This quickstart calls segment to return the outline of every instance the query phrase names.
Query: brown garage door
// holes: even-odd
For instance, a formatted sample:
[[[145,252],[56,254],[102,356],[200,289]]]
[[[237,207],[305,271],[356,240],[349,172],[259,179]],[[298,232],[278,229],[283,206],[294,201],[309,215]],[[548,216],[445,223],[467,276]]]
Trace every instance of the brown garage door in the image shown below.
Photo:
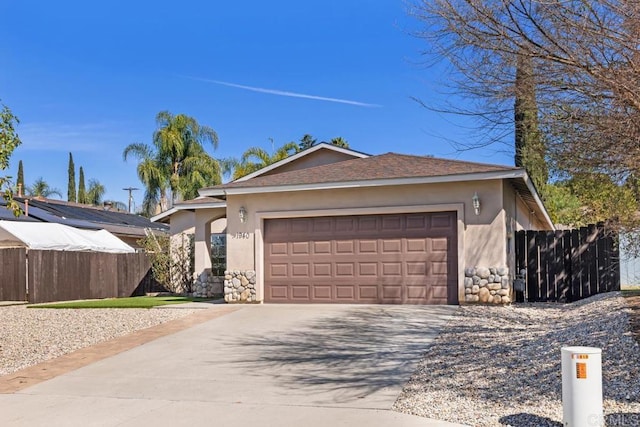
[[[457,304],[457,259],[456,212],[380,215],[270,219],[265,220],[264,228],[265,278],[265,301],[295,303],[383,303],[406,304]]]

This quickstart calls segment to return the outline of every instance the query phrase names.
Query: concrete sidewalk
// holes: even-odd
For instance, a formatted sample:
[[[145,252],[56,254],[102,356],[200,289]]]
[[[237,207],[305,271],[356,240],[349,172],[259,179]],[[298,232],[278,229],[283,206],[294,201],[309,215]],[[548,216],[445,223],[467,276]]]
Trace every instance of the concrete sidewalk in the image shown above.
[[[0,415],[3,425],[20,426],[201,426],[210,425],[233,426],[283,426],[303,424],[307,426],[455,426],[453,424],[392,412],[390,408],[432,339],[454,311],[455,307],[382,306],[276,305],[235,306],[232,313],[229,305],[213,305],[205,312],[213,317],[218,310],[221,314],[213,319],[133,348],[12,394],[0,394]]]

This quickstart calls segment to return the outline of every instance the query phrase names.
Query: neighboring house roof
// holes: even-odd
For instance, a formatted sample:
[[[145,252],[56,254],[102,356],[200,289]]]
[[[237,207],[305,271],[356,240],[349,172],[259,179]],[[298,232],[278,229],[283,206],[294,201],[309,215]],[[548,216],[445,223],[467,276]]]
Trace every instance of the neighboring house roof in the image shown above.
[[[133,214],[70,202],[38,198],[30,198],[14,197],[21,205],[23,212],[28,212],[28,216],[23,215],[12,220],[24,221],[35,220],[43,222],[58,223],[78,228],[91,229],[95,230],[104,229],[116,234],[132,236],[145,236],[145,229],[161,232],[167,232],[169,228],[165,225],[151,222],[148,218]]]
[[[194,211],[198,209],[217,208],[226,207],[226,201],[222,199],[213,197],[197,197],[199,198],[192,199],[174,204],[174,206],[166,211],[152,217],[150,220],[156,222],[162,222],[168,220],[170,216],[176,212],[185,210],[190,211]]]
[[[234,182],[240,182],[255,178],[287,164],[294,162],[300,158],[311,154],[320,150],[328,150],[352,156],[355,158],[364,158],[369,157],[369,155],[361,152],[346,148],[339,147],[325,142],[322,142],[302,151],[287,157],[279,161],[260,169],[259,170],[235,180]]]

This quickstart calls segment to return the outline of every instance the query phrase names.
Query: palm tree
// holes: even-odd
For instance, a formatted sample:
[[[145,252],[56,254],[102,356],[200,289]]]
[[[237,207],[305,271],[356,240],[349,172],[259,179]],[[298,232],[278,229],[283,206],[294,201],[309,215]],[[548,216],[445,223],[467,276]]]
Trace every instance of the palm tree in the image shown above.
[[[223,169],[226,173],[234,172],[232,176],[234,180],[254,172],[279,161],[288,157],[298,151],[298,145],[294,142],[290,142],[279,148],[271,155],[265,150],[259,147],[252,147],[246,150],[239,161],[235,159],[226,159],[222,161]]]
[[[140,179],[146,188],[142,209],[149,215],[159,205],[162,211],[167,209],[167,194],[170,190],[171,201],[175,202],[179,198],[188,199],[196,197],[200,188],[220,183],[220,166],[217,161],[207,154],[204,148],[204,143],[209,143],[216,149],[218,144],[217,133],[210,127],[201,125],[193,118],[183,114],[174,115],[167,111],[162,111],[156,117],[157,130],[153,133],[152,145],[137,143],[131,144],[124,149],[123,156],[125,162],[130,154],[139,159],[137,171]]]
[[[87,201],[93,205],[99,205],[102,203],[102,199],[106,191],[105,187],[98,181],[94,179],[90,179],[88,187],[86,194]]]
[[[34,184],[26,189],[27,195],[34,197],[40,197],[49,198],[54,195],[62,198],[62,193],[57,189],[49,186],[49,184],[41,177],[34,182]]]
[[[336,146],[343,148],[349,148],[349,144],[348,143],[344,138],[340,137],[335,137],[330,140],[330,144]]]

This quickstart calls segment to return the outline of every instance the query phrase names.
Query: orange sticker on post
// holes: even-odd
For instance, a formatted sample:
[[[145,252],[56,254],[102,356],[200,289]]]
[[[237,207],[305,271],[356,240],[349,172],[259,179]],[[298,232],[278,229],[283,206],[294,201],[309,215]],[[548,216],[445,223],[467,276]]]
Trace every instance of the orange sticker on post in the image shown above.
[[[587,367],[586,363],[582,363],[578,362],[577,364],[576,362],[576,378],[579,379],[586,379],[587,377]]]

